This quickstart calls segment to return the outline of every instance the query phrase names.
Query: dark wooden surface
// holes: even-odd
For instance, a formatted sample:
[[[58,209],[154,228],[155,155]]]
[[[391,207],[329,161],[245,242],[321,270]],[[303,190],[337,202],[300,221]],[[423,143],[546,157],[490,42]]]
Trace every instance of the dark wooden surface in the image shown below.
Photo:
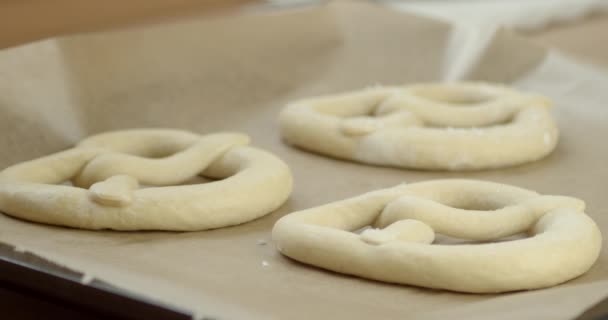
[[[17,253],[13,251],[11,254],[3,254],[0,258],[0,319],[47,319],[51,318],[72,319],[158,319],[180,320],[193,318],[188,313],[138,297],[99,281],[84,284],[80,282],[81,275],[75,272],[55,265],[45,260],[26,253]],[[0,252],[6,253],[9,249],[4,245]]]

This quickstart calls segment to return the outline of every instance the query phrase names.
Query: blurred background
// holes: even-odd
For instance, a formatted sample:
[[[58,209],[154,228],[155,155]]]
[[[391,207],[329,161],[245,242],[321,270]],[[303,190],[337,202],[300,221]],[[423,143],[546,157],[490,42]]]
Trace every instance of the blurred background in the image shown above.
[[[534,41],[560,49],[585,61],[602,66],[608,66],[608,0],[463,0],[371,1],[399,10],[409,11],[456,23],[469,33],[476,42],[489,38],[495,29],[502,27],[513,29]],[[13,46],[43,38],[74,33],[109,29],[127,25],[151,23],[170,20],[186,16],[229,14],[237,14],[244,11],[290,10],[304,6],[324,5],[327,1],[301,0],[276,0],[270,1],[248,0],[139,0],[121,1],[117,0],[99,1],[59,0],[52,1],[31,0],[5,0],[0,2],[0,48]]]

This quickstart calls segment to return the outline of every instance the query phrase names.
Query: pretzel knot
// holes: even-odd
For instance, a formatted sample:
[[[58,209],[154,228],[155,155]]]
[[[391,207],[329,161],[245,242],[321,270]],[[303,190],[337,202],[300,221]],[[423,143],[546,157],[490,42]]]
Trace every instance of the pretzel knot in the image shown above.
[[[505,87],[480,83],[460,83],[456,84],[432,84],[401,87],[379,87],[345,94],[300,100],[289,105],[282,111],[280,118],[282,135],[287,142],[307,150],[338,158],[378,165],[435,170],[472,170],[510,166],[540,159],[550,153],[558,142],[558,129],[549,111],[550,101],[545,97],[522,93]]]
[[[334,271],[387,282],[473,293],[488,293],[540,288],[556,285],[585,273],[594,263],[599,256],[602,240],[598,227],[583,211],[585,205],[581,200],[569,197],[540,195],[536,192],[501,184],[470,180],[437,180],[398,186],[369,193],[353,198],[290,214],[280,219],[274,226],[273,239],[281,253],[299,261]],[[477,244],[463,244],[457,245],[433,244],[436,233],[458,238],[482,241],[500,240],[526,231],[530,236],[523,239]],[[375,227],[359,233],[353,232],[371,225]]]
[[[255,219],[276,209],[288,198],[292,188],[292,177],[287,165],[275,156],[259,149],[246,146],[250,141],[246,135],[235,133],[220,133],[201,136],[184,131],[161,129],[117,131],[96,135],[82,141],[74,148],[41,158],[12,166],[0,172],[0,210],[10,215],[32,221],[88,229],[143,230],[200,230],[235,225]],[[198,175],[213,179],[223,179],[208,183],[188,184]],[[74,186],[57,185],[70,180]]]

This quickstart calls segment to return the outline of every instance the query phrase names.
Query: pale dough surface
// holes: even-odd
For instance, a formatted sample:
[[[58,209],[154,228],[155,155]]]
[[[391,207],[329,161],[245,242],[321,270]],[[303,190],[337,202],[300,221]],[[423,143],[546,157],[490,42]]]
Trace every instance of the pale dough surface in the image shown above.
[[[502,86],[483,83],[456,83],[452,84],[424,84],[399,87],[377,87],[355,92],[306,99],[289,104],[280,114],[281,133],[286,142],[304,149],[333,157],[377,165],[434,170],[475,170],[510,166],[537,160],[549,154],[555,147],[558,141],[558,129],[550,111],[551,102],[545,97],[524,93]]]
[[[474,180],[432,180],[375,191],[356,197],[293,213],[281,218],[273,227],[273,240],[281,253],[301,262],[338,272],[388,282],[473,293],[489,293],[542,288],[556,285],[577,277],[586,272],[598,258],[601,247],[602,237],[597,225],[584,213],[584,202],[576,198],[543,195],[513,186]],[[436,233],[464,239],[491,241],[518,234],[526,231],[530,237],[516,240],[476,244],[432,244]],[[374,226],[358,234],[354,232],[367,226]]]
[[[243,223],[265,215],[278,208],[290,195],[292,188],[292,177],[288,166],[276,156],[262,150],[247,146],[250,138],[240,133],[220,133],[201,136],[184,131],[164,129],[140,129],[111,132],[93,136],[81,142],[77,147],[44,157],[15,165],[0,172],[0,210],[15,217],[37,222],[87,229],[142,230],[172,230],[189,231],[223,227]],[[179,185],[199,175],[218,180],[207,183]],[[58,184],[71,180],[74,186]],[[138,184],[150,186],[141,189]]]

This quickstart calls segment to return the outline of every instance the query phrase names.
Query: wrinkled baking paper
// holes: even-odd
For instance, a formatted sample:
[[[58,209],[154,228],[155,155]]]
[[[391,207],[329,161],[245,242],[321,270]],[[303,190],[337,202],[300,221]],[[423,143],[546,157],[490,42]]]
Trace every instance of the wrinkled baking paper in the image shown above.
[[[208,318],[227,319],[571,319],[608,294],[608,242],[595,266],[582,277],[551,289],[496,295],[463,294],[375,282],[334,273],[297,263],[278,254],[270,239],[272,223],[287,213],[405,182],[452,177],[483,179],[521,186],[547,194],[574,196],[586,200],[588,211],[608,238],[607,151],[604,140],[608,137],[608,79],[595,71],[505,31],[498,31],[472,63],[459,50],[458,36],[448,24],[363,3],[337,2],[324,7],[213,18],[189,18],[184,21],[48,40],[0,51],[0,167],[66,149],[90,133],[137,127],[174,127],[202,133],[224,130],[239,130],[252,136],[253,144],[277,154],[291,166],[295,179],[295,192],[281,209],[259,220],[235,227],[203,232],[92,232],[35,224],[0,215],[0,240],[126,290]],[[466,79],[506,82],[520,88],[541,92],[553,98],[561,133],[560,144],[552,155],[538,162],[507,169],[465,173],[426,172],[374,167],[325,158],[289,147],[280,141],[276,118],[280,109],[290,100],[377,85],[441,80],[456,70]],[[466,65],[452,65],[463,60]]]

